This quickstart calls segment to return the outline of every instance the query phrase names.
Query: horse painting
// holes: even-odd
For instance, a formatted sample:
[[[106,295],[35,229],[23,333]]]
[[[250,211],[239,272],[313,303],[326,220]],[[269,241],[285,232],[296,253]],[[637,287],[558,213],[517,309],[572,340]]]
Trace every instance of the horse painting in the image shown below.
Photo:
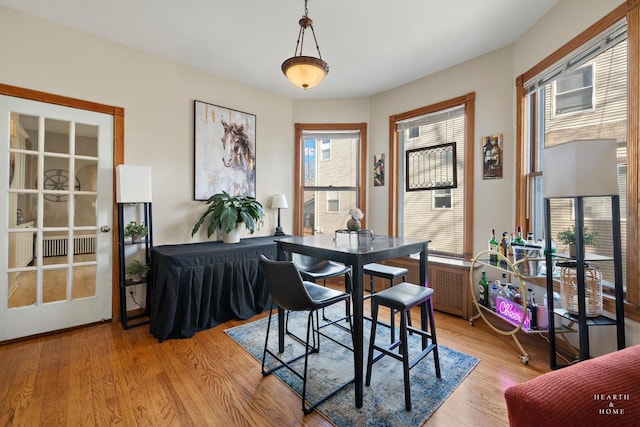
[[[244,129],[244,125],[239,125],[235,123],[228,124],[224,120],[220,120],[225,131],[222,138],[223,154],[222,161],[225,167],[232,168],[238,168],[244,171],[248,176],[252,176],[255,172],[255,157],[252,151],[250,140]]]
[[[195,100],[195,151],[194,155],[195,173],[194,200],[206,200],[212,195],[224,191],[233,195],[244,195],[255,197],[256,191],[256,124],[255,115],[233,110]]]

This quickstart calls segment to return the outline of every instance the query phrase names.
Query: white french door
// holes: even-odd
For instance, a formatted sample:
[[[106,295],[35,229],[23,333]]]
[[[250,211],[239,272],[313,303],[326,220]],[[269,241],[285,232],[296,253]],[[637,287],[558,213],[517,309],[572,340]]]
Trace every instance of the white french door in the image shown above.
[[[0,209],[1,239],[0,250],[0,341],[67,328],[111,318],[112,276],[112,240],[111,229],[113,206],[113,119],[111,115],[0,95],[0,163],[4,172],[0,173],[0,196],[3,201]]]

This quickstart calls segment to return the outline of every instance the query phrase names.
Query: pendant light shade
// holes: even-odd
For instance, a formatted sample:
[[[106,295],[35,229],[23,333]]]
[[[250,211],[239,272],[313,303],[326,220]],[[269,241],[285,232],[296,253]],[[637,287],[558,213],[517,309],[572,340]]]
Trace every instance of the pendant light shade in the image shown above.
[[[322,59],[315,34],[312,19],[308,17],[307,0],[305,0],[305,13],[299,21],[300,29],[295,51],[294,56],[284,61],[281,68],[291,83],[306,90],[319,84],[329,72],[329,65]],[[309,27],[312,33],[318,54],[318,58],[310,56],[306,56],[302,54],[305,32]]]

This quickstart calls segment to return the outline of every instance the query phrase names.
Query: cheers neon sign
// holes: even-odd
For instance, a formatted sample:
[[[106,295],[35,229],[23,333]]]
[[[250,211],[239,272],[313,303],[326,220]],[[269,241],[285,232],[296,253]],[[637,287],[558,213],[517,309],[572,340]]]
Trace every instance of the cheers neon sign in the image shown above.
[[[522,306],[502,297],[498,296],[496,299],[496,313],[508,322],[516,326],[520,325],[524,316],[525,318],[522,328],[525,329],[530,329],[530,313]]]

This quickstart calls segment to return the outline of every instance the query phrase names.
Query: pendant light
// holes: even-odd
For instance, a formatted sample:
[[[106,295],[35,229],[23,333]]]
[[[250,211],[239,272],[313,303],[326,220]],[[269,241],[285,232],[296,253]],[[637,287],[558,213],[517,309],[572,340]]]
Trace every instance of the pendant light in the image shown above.
[[[308,15],[307,0],[305,0],[305,7],[304,14],[299,21],[300,29],[295,49],[294,56],[284,61],[281,67],[283,72],[291,83],[306,90],[319,84],[330,70],[328,64],[322,59],[313,26],[313,21]],[[310,56],[306,56],[302,54],[305,32],[309,27],[312,33],[318,54],[318,58]]]

